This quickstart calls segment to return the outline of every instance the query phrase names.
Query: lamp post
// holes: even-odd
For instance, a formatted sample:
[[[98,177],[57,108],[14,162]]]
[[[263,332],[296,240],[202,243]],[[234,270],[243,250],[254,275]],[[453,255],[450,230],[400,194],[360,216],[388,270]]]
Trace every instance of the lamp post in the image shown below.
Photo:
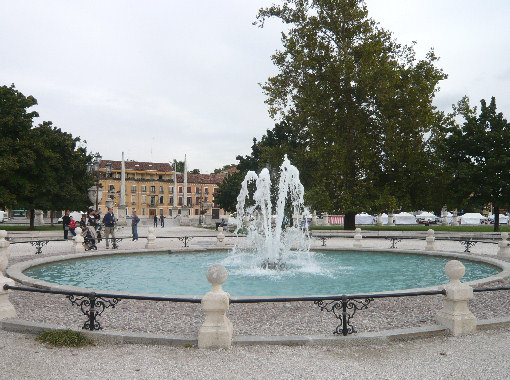
[[[92,201],[94,200],[90,198],[92,198],[95,194],[95,208],[96,212],[98,211],[99,195],[99,180],[100,170],[99,172],[102,156],[98,153],[96,153],[93,157],[93,158],[92,162],[88,165],[88,171],[95,176],[96,181],[95,186],[94,193],[92,193],[92,187],[89,191],[89,199]]]

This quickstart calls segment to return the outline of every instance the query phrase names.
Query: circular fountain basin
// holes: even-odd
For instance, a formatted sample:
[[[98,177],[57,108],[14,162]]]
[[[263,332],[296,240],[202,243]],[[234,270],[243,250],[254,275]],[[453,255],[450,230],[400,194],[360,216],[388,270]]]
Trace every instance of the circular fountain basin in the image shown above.
[[[302,265],[298,262],[287,266],[285,271],[272,271],[264,270],[247,256],[231,254],[225,250],[192,253],[165,253],[98,256],[50,263],[29,268],[22,273],[32,278],[66,286],[121,293],[137,293],[193,296],[201,296],[211,289],[204,274],[211,265],[221,263],[227,268],[229,274],[223,288],[233,296],[244,297],[248,296],[263,297],[321,295],[379,292],[438,286],[449,281],[444,272],[444,265],[452,258],[408,253],[354,252],[326,251],[309,253],[313,258]],[[501,269],[494,265],[461,259],[466,268],[466,274],[462,281],[467,282],[486,278],[500,273]]]

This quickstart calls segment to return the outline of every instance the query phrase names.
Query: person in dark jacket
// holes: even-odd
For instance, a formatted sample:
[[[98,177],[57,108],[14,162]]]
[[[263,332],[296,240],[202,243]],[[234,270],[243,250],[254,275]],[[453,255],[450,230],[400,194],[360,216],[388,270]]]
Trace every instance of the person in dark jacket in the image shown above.
[[[138,240],[137,226],[140,220],[138,216],[137,217],[136,212],[137,211],[133,210],[132,215],[132,221],[131,219],[132,225],[132,239],[133,241]]]
[[[160,224],[163,229],[164,226],[164,220],[165,218],[163,214],[160,214]]]
[[[154,215],[153,222],[154,220],[154,227],[157,227],[158,220],[157,215]]]
[[[110,207],[105,215],[103,219],[103,222],[105,226],[105,232],[106,248],[109,249],[109,237],[111,234],[112,238],[112,245],[114,249],[118,247],[117,246],[115,240],[115,227],[116,221],[113,212],[113,208]]]
[[[71,220],[69,215],[69,211],[66,211],[64,217],[63,215],[62,221],[64,232],[64,239],[68,240],[68,235],[70,227],[69,226]]]

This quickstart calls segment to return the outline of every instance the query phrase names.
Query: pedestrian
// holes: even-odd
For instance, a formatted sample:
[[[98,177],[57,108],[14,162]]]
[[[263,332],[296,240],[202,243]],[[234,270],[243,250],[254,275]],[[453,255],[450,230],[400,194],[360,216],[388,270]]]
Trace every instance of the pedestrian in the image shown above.
[[[79,222],[79,226],[82,230],[82,232],[86,230],[87,226],[87,218],[86,214],[82,214],[81,219]]]
[[[154,220],[153,218],[154,222],[154,227],[157,227],[158,220],[157,215],[154,215]]]
[[[163,214],[160,214],[160,224],[163,229],[164,226],[164,220],[165,218]]]
[[[95,243],[97,237],[96,232],[96,230],[98,222],[96,218],[94,210],[90,209],[88,215],[87,225],[87,229],[91,236]]]
[[[65,214],[62,219],[63,226],[64,232],[64,239],[66,240],[68,239],[69,227],[70,219],[69,215],[69,211],[65,211]]]
[[[76,226],[76,222],[75,222],[73,217],[71,216],[70,215],[69,230],[73,236],[76,236],[76,231],[75,233]]]
[[[106,249],[109,249],[109,237],[111,234],[112,238],[112,245],[113,249],[117,248],[117,246],[115,240],[115,223],[116,225],[115,217],[113,213],[113,208],[109,207],[108,210],[103,219],[103,222],[105,226],[105,231]]]
[[[137,225],[138,224],[140,220],[138,216],[137,217],[136,212],[137,211],[133,210],[132,215],[132,222],[131,220],[132,226],[132,239],[133,241],[138,240]]]

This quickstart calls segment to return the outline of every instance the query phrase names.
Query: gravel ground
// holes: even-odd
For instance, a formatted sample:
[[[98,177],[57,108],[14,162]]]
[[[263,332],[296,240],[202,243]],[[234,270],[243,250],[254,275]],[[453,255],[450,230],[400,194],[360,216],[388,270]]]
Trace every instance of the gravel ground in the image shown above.
[[[510,328],[493,330],[462,337],[439,337],[408,340],[361,342],[340,346],[237,346],[227,350],[203,350],[162,346],[119,345],[103,344],[82,348],[51,348],[37,342],[30,336],[0,331],[0,379],[89,379],[93,378],[116,379],[327,379],[335,378],[340,379],[360,378],[365,379],[509,379],[510,363],[508,359],[508,348],[510,344]]]
[[[235,346],[228,350],[207,350],[162,346],[118,345],[100,343],[96,346],[77,349],[54,349],[36,342],[32,336],[0,331],[0,379],[83,379],[101,377],[106,379],[127,378],[177,378],[182,379],[267,378],[284,379],[307,378],[320,379],[324,378],[405,379],[420,377],[424,379],[452,378],[457,379],[508,379],[510,371],[510,363],[507,358],[510,344],[510,327],[479,332],[465,337],[439,337],[408,340],[360,342],[351,340],[342,345],[326,347],[306,346],[293,347],[279,346]],[[227,314],[233,323],[236,335],[330,335],[338,323],[331,313],[321,312],[310,302],[290,303],[232,304]],[[204,318],[199,305],[189,304],[122,300],[114,310],[108,309],[100,318],[105,331],[122,331],[160,333],[195,337]],[[359,332],[433,325],[436,312],[440,307],[443,296],[423,296],[394,299],[380,299],[373,302],[368,309],[357,313],[354,323]],[[77,328],[83,324],[85,317],[62,296],[12,292],[10,297],[20,319]],[[477,293],[469,306],[479,319],[508,316],[510,312],[510,292]],[[214,231],[177,227],[156,230],[156,236],[215,235]],[[34,258],[34,248],[27,244],[15,244],[9,248],[11,255],[10,264]],[[69,251],[71,242],[51,242],[43,250],[43,255],[58,255]],[[492,244],[478,244],[472,250],[473,254],[495,256],[498,248]],[[438,250],[462,252],[464,248],[457,242],[437,241]],[[327,240],[328,248],[352,248],[352,239],[340,239]],[[175,239],[157,239],[158,248],[182,248],[182,243]],[[423,249],[426,242],[415,240],[404,240],[398,247],[404,249]],[[382,239],[365,239],[364,244],[368,247],[387,247],[390,242]],[[192,247],[202,247],[215,243],[215,238],[197,238],[192,241]],[[124,240],[120,248],[143,248],[145,241],[132,242]],[[120,230],[118,236],[128,236],[129,229]],[[501,281],[491,285],[508,285],[509,281]],[[141,229],[140,236],[146,236],[146,230]]]

